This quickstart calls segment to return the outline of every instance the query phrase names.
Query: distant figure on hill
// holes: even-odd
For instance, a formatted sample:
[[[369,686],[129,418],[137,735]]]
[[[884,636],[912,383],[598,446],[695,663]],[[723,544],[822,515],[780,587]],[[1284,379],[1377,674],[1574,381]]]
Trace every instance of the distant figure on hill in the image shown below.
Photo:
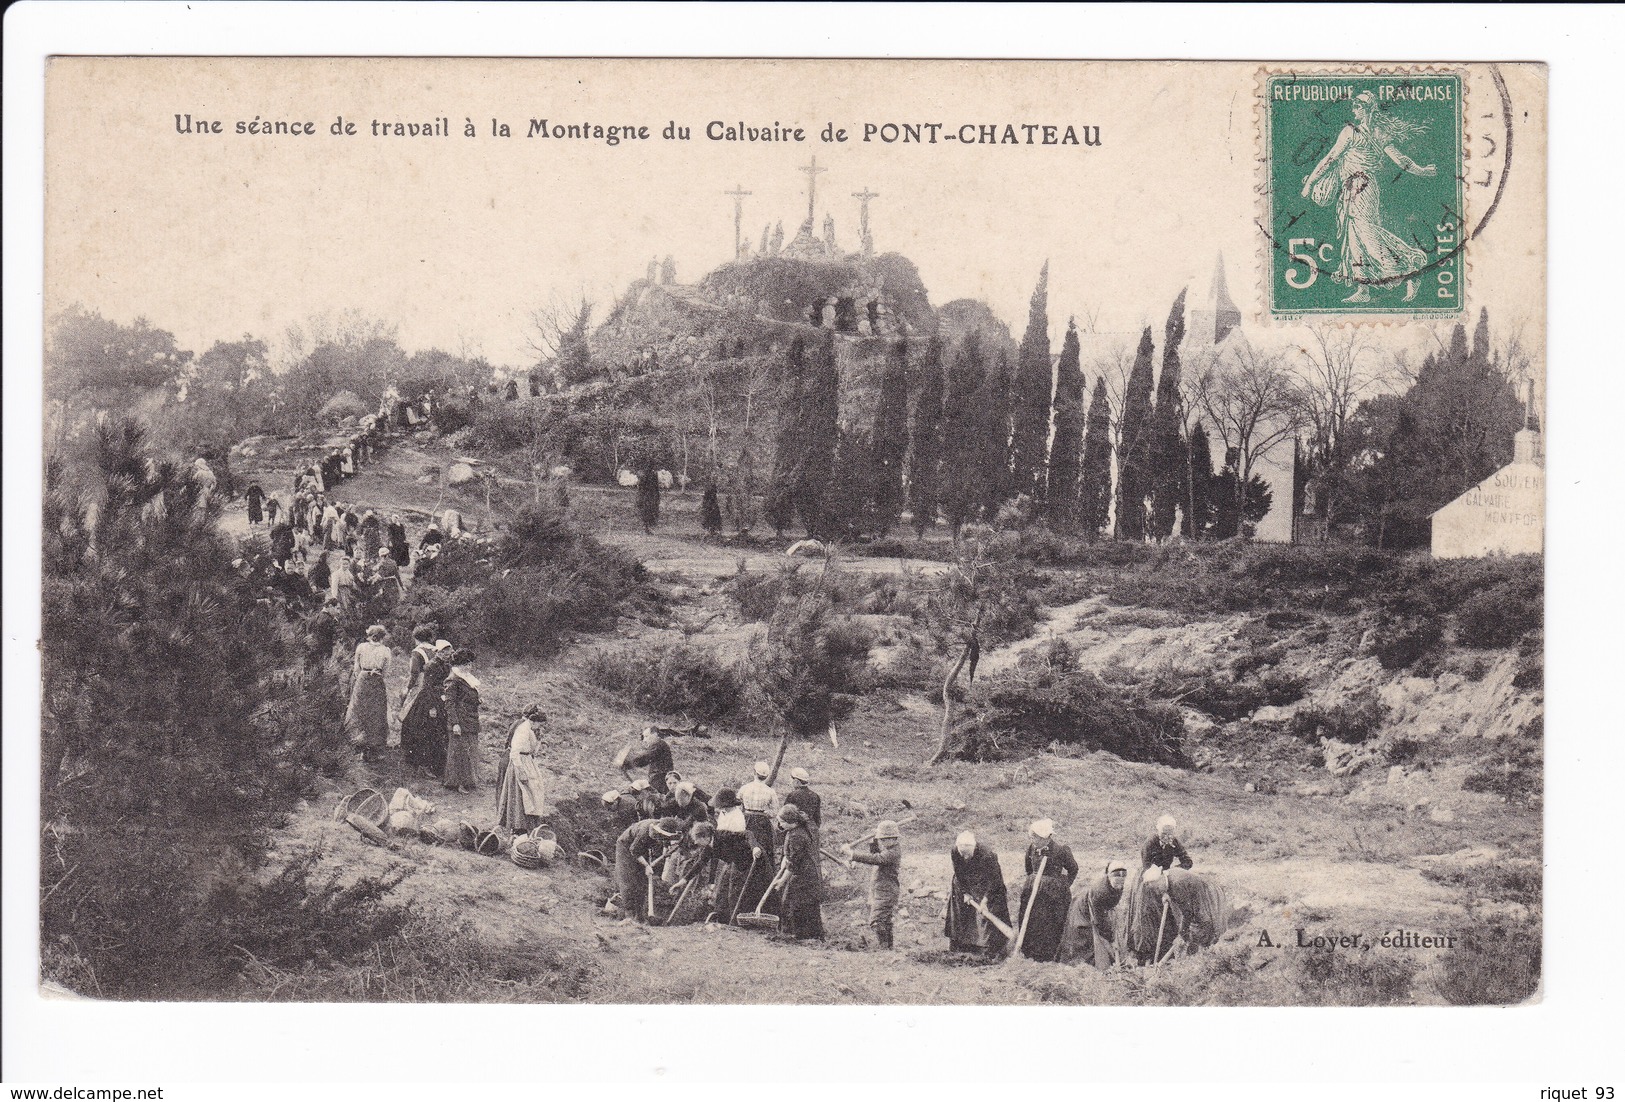
[[[702,529],[711,536],[720,535],[723,525],[723,520],[720,509],[715,483],[708,483],[703,494],[700,509],[700,521]]]
[[[658,473],[652,464],[647,464],[640,473],[635,492],[635,502],[638,515],[646,534],[652,532],[659,519],[661,488]]]
[[[262,506],[264,499],[264,493],[258,482],[252,482],[245,492],[248,520],[251,526],[257,526],[263,522]]]

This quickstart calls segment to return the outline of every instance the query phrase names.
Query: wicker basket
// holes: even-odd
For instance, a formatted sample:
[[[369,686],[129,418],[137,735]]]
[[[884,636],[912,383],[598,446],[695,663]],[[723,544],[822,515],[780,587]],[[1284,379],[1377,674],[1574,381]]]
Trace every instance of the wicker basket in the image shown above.
[[[508,847],[506,840],[501,833],[495,830],[487,830],[479,833],[476,844],[476,852],[483,856],[494,857],[501,855]]]
[[[477,851],[481,833],[471,824],[464,822],[457,827],[457,843],[463,848],[473,851]]]
[[[352,815],[381,829],[388,819],[388,804],[379,792],[365,787],[341,799],[335,809],[333,817],[335,821],[344,822]]]
[[[538,853],[538,843],[532,838],[523,836],[515,839],[510,851],[510,857],[513,863],[519,867],[532,870],[541,868],[543,863]]]

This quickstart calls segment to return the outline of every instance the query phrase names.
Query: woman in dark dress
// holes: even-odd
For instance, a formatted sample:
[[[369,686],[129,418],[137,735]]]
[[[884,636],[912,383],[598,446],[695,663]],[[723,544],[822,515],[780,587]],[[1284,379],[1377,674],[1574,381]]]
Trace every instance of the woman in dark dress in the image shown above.
[[[978,952],[990,957],[998,955],[1008,943],[1007,935],[963,900],[966,895],[982,903],[989,912],[1008,926],[1010,922],[1007,890],[997,852],[979,842],[972,832],[966,831],[959,835],[951,855],[953,874],[949,892],[944,930],[953,951]]]
[[[403,753],[408,763],[427,773],[439,775],[443,769],[446,740],[442,695],[443,683],[451,668],[444,655],[451,645],[429,644],[420,640],[409,662],[409,683],[401,714],[401,736]]]
[[[410,553],[404,521],[400,514],[393,514],[387,526],[387,541],[390,554],[400,568],[410,565]]]
[[[456,649],[449,656],[450,668],[443,684],[442,699],[445,705],[446,752],[442,780],[445,787],[466,793],[474,790],[477,785],[477,764],[480,728],[480,682],[470,668],[476,657],[471,650]]]
[[[1025,861],[1026,875],[1017,910],[1018,919],[1028,914],[1028,903],[1036,891],[1020,952],[1031,959],[1042,961],[1058,961],[1071,903],[1071,886],[1079,868],[1069,848],[1053,838],[1053,822],[1041,819],[1030,826],[1032,841],[1027,850]]]
[[[262,487],[256,482],[252,482],[244,493],[247,505],[247,515],[249,523],[256,526],[263,522],[263,516],[262,507],[264,499],[264,493]]]
[[[784,886],[781,916],[784,931],[798,940],[824,939],[821,911],[823,888],[817,847],[807,826],[806,815],[792,805],[781,810],[779,821],[784,830],[783,852],[788,876]]]

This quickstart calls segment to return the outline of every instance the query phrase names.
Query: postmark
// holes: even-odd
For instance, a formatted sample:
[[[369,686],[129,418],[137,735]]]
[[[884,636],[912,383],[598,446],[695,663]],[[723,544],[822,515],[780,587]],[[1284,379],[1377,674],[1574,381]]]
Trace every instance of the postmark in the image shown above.
[[[1465,309],[1467,267],[1464,245],[1476,228],[1469,220],[1466,80],[1462,72],[1430,69],[1405,72],[1298,72],[1266,74],[1261,82],[1264,194],[1260,228],[1264,235],[1262,282],[1270,318],[1285,321],[1309,316],[1421,318],[1459,318]]]

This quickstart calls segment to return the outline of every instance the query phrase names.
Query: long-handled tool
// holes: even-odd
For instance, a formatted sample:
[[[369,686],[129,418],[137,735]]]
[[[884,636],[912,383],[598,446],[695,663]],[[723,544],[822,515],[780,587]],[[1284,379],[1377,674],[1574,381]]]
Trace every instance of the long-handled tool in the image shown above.
[[[644,867],[646,874],[645,878],[646,884],[646,920],[652,920],[654,915],[654,883],[655,875],[653,865],[645,858],[639,857],[639,861]]]
[[[663,922],[662,926],[669,926],[672,920],[682,908],[685,900],[696,882],[703,877],[698,874],[704,870],[702,868],[689,877],[678,897],[677,901]]]
[[[866,842],[874,840],[877,836],[878,826],[876,829],[848,844],[855,847]],[[900,827],[914,821],[917,817],[917,813],[911,813],[893,821]]]
[[[788,859],[781,864],[779,872],[770,883],[756,906],[754,912],[736,915],[736,923],[743,928],[776,930],[780,924],[780,915],[762,914],[762,908],[770,894],[788,878]]]
[[[758,862],[758,856],[754,851],[747,875],[741,882],[739,889],[736,893],[736,897],[730,910],[730,918],[736,918],[743,899],[743,894],[750,882]]]
[[[1171,901],[1165,891],[1155,950],[1153,956],[1153,963],[1160,965],[1162,954],[1162,942]]]
[[[1032,889],[1024,915],[1018,933],[1011,950],[1010,959],[1015,959],[1020,953],[1030,921],[1031,914],[1041,887],[1045,870],[1047,866],[1048,854],[1046,853],[1041,859],[1037,872],[1032,884]]]
[[[986,905],[985,900],[979,901],[966,892],[963,896],[964,903],[974,909],[985,919],[996,928],[1002,932],[1007,939],[1015,936],[1015,930],[1008,924],[991,913]]]

